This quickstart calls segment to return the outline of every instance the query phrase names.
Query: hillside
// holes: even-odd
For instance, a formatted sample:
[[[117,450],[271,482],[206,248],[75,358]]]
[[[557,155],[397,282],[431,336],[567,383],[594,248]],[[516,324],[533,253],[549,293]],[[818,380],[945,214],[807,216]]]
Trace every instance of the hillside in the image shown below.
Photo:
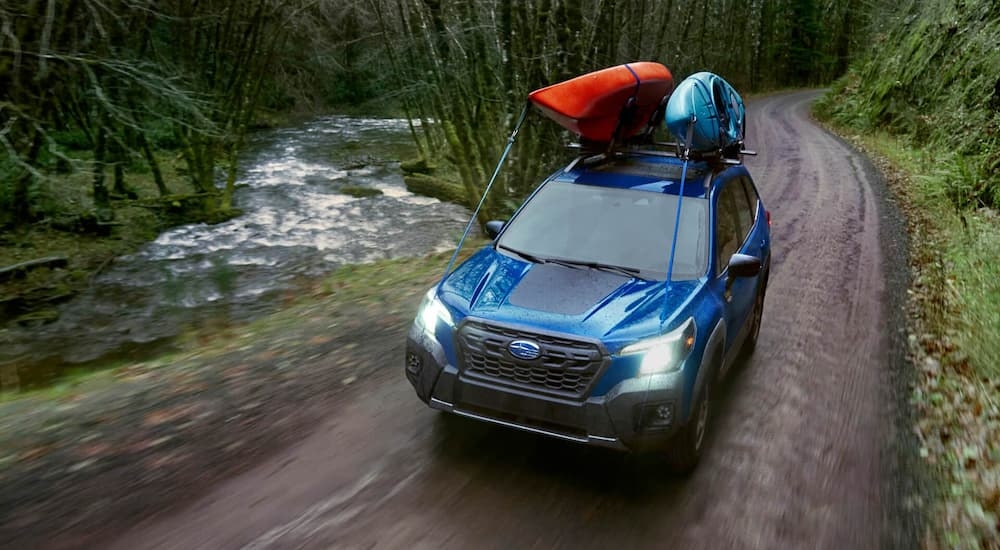
[[[899,10],[885,31],[875,35],[871,58],[854,66],[835,88],[827,105],[828,112],[837,122],[859,130],[883,129],[908,139],[914,146],[934,153],[934,162],[951,177],[941,177],[942,195],[959,208],[996,208],[1000,203],[1000,4],[989,0],[972,0],[957,3],[945,0],[911,2],[908,10]]]

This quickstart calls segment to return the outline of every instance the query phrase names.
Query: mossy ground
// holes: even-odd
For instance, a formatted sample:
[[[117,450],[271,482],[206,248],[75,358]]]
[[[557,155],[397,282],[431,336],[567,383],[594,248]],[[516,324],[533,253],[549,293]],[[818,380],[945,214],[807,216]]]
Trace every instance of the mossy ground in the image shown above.
[[[8,281],[0,287],[0,303],[16,304],[7,309],[8,322],[59,301],[81,290],[115,258],[133,252],[171,225],[184,221],[184,217],[156,204],[159,195],[151,174],[144,165],[136,164],[126,170],[126,186],[136,198],[112,195],[114,219],[104,236],[92,231],[94,207],[92,185],[93,174],[85,152],[79,152],[80,158],[74,163],[76,170],[69,173],[51,173],[37,182],[35,189],[38,220],[33,223],[0,233],[0,267],[51,256],[67,257],[66,268],[54,269],[43,268],[28,272],[26,276]],[[167,186],[171,193],[181,195],[193,193],[186,175],[183,161],[174,154],[164,153],[158,159]],[[112,186],[110,169],[106,185]]]

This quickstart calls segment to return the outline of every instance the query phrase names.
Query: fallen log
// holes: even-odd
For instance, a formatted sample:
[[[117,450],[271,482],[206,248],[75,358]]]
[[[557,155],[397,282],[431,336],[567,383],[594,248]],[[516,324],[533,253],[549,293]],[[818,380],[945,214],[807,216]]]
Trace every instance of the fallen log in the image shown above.
[[[190,194],[175,194],[158,197],[138,199],[126,201],[122,201],[124,205],[153,209],[172,209],[181,208],[186,201],[199,200],[210,197],[216,197],[220,194],[216,192],[201,192]]]
[[[0,268],[0,282],[6,282],[17,277],[22,277],[28,272],[32,270],[45,267],[48,268],[65,268],[68,264],[68,258],[64,256],[52,256],[27,261]]]
[[[413,159],[401,161],[400,166],[401,171],[406,175],[419,174],[431,175],[436,168],[423,157],[418,157]]]
[[[455,203],[465,206],[470,204],[464,189],[461,185],[423,174],[415,173],[414,174],[404,175],[404,180],[407,190],[415,194],[436,198],[443,201]]]

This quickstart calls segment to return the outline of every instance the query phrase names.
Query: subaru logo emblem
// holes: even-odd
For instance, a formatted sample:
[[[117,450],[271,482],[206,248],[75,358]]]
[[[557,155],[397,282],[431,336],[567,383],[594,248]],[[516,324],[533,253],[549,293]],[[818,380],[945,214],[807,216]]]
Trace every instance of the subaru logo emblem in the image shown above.
[[[528,361],[536,359],[541,355],[541,348],[539,344],[535,342],[527,340],[514,340],[508,344],[508,350],[512,356],[519,359]]]

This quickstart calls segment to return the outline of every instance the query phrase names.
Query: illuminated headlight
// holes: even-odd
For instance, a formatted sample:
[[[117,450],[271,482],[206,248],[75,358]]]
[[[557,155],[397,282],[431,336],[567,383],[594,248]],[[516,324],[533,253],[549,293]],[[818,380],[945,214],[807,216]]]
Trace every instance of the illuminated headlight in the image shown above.
[[[639,374],[644,375],[677,371],[681,366],[693,347],[696,339],[696,326],[693,318],[689,318],[681,326],[667,334],[636,342],[625,347],[621,350],[620,355],[643,354],[640,367]]]
[[[437,297],[437,286],[430,288],[420,305],[414,322],[426,333],[433,336],[439,319],[450,327],[455,326],[450,313]]]

